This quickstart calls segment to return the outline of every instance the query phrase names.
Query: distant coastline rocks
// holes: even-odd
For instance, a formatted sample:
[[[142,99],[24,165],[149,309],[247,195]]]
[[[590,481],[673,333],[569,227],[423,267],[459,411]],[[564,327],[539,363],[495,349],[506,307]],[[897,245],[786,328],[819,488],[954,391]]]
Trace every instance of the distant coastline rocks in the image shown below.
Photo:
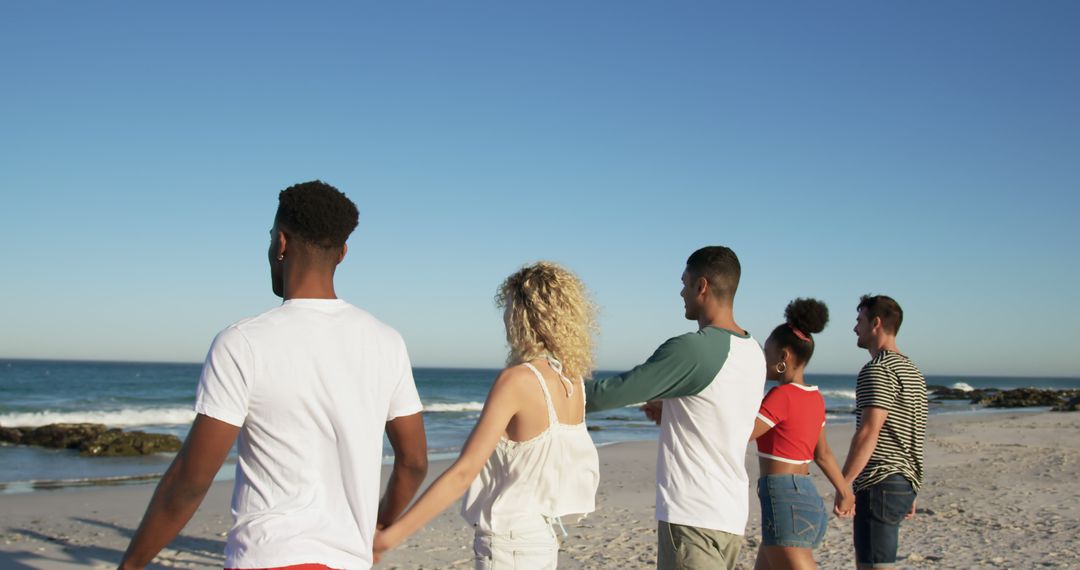
[[[159,453],[178,452],[181,446],[181,440],[174,435],[149,433],[138,431],[125,431],[115,428],[109,429],[104,424],[84,423],[54,424],[38,427],[0,427],[0,443],[37,446],[56,449],[71,449],[78,450],[82,456],[116,457],[121,456],[138,456]]]
[[[1080,411],[1080,395],[1073,395],[1068,400],[1061,404],[1055,405],[1052,409],[1052,411]]]
[[[1050,407],[1052,411],[1080,411],[1080,390],[1072,389],[1059,390],[1036,388],[1023,388],[1003,390],[995,388],[977,389],[951,387],[932,385],[927,387],[929,393],[934,400],[964,400],[990,408]]]
[[[974,403],[978,403],[983,399],[1000,392],[997,388],[976,389],[969,387],[950,387],[938,385],[928,385],[927,389],[931,398],[937,400],[965,400]]]
[[[1040,407],[1048,406],[1055,411],[1076,411],[1075,401],[1080,395],[1080,390],[1052,390],[1033,388],[1019,388],[1021,389],[1006,390],[982,399],[979,403],[988,407],[995,408]],[[1066,408],[1071,399],[1075,405],[1071,408]]]

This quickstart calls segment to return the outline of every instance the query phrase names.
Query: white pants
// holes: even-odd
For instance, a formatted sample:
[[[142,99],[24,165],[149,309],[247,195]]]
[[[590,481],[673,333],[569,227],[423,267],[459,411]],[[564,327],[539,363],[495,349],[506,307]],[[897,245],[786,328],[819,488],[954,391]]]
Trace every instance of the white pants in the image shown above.
[[[512,522],[507,530],[498,534],[477,529],[474,540],[475,570],[553,570],[557,567],[559,544],[550,521],[541,515],[520,519]]]

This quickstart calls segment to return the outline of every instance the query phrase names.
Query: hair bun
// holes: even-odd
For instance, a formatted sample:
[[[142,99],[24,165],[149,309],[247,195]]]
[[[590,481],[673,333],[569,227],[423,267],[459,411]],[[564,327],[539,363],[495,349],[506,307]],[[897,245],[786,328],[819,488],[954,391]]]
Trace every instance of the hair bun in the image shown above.
[[[785,310],[785,316],[787,324],[807,334],[815,334],[821,332],[825,327],[829,319],[828,308],[823,302],[810,298],[797,298],[789,303]]]

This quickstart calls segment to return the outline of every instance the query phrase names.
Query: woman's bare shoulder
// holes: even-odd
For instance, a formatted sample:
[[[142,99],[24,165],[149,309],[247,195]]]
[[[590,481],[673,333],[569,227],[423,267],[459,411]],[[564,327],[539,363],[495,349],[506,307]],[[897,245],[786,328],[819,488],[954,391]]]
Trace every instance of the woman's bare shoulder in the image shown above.
[[[526,366],[522,364],[505,367],[497,375],[493,383],[492,389],[509,391],[518,394],[530,394],[537,381],[535,374]]]

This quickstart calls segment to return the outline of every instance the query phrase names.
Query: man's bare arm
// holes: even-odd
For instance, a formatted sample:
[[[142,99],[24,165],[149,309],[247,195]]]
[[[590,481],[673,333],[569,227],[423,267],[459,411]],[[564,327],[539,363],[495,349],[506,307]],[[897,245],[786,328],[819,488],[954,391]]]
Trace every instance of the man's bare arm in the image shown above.
[[[182,448],[158,484],[145,514],[120,564],[120,569],[142,569],[167,545],[176,537],[196,511],[228,454],[241,428],[204,415],[198,414]]]
[[[378,516],[378,528],[384,528],[392,523],[404,510],[415,495],[427,474],[427,448],[425,431],[421,412],[408,416],[398,417],[386,423],[386,432],[394,453],[394,465],[383,497],[380,502]]]
[[[863,409],[859,427],[853,437],[843,469],[843,476],[849,484],[860,474],[867,464],[876,447],[881,430],[888,415],[888,411],[882,407],[870,406]]]

